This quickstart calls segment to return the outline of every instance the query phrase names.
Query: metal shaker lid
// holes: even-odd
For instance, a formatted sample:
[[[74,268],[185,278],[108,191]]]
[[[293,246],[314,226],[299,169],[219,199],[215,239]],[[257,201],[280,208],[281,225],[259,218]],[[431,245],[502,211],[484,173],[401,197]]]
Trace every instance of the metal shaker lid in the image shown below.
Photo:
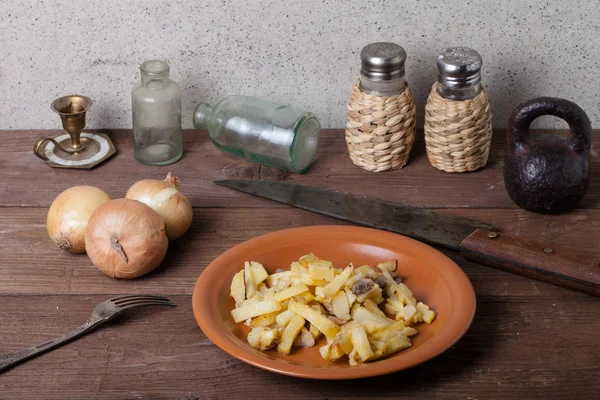
[[[438,77],[438,82],[448,87],[455,87],[472,86],[480,83],[481,79],[482,58],[478,52],[470,48],[464,47],[450,47],[441,52],[437,59]]]
[[[404,76],[405,72],[405,63],[407,56],[405,50],[400,46],[396,44],[388,42],[378,42],[367,45],[363,48],[360,55],[362,64],[361,75],[372,80],[390,80]]]

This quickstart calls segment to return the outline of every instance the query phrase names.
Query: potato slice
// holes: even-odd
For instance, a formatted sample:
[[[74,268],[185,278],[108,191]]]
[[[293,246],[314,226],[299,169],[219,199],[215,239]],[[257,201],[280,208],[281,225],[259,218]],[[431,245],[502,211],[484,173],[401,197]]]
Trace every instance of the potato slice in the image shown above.
[[[378,264],[378,267],[383,270],[384,269],[389,272],[393,272],[396,271],[397,267],[397,260],[395,259],[393,260],[388,261]]]
[[[279,292],[273,296],[273,299],[277,301],[284,301],[309,290],[307,286],[303,284],[302,285],[298,285],[290,287]]]
[[[252,347],[257,349],[261,351],[265,351],[271,348],[276,344],[279,337],[279,331],[267,328],[259,327],[260,328],[255,328],[248,334],[247,341]]]
[[[244,273],[246,293],[246,299],[251,299],[255,295],[258,290],[258,286],[254,280],[253,275],[253,273],[249,262],[245,263]]]
[[[418,302],[416,307],[418,311],[421,315],[423,321],[429,324],[431,324],[435,318],[435,312],[429,309],[429,307],[425,304],[421,302]]]
[[[333,313],[336,317],[340,318],[344,318],[349,315],[350,311],[347,298],[346,293],[342,291],[338,291],[337,294],[332,297],[331,302]]]
[[[382,317],[387,318],[386,315],[382,312],[374,301],[370,299],[367,299],[363,304],[364,307],[376,314]]]
[[[412,346],[409,338],[403,335],[399,335],[387,342],[385,347],[383,350],[383,354],[387,356],[394,353]]]
[[[280,313],[276,316],[275,320],[277,324],[278,325],[282,327],[286,327],[287,325],[292,319],[296,314],[293,311],[287,310]]]
[[[316,341],[322,334],[315,325],[311,324],[309,324],[309,332],[313,337]]]
[[[395,291],[397,297],[406,305],[416,305],[416,300],[413,295],[411,290],[404,284],[400,282],[397,287]]]
[[[282,334],[281,339],[277,347],[277,352],[284,354],[289,354],[293,343],[301,329],[303,328],[305,323],[305,319],[299,315],[295,315],[289,323],[285,328]]]
[[[246,294],[244,278],[244,270],[240,270],[239,272],[234,275],[231,285],[230,290],[230,294],[234,299],[236,303],[236,307],[242,303],[246,298]]]
[[[250,267],[252,271],[253,277],[253,278],[257,285],[261,283],[267,279],[268,275],[267,271],[265,269],[262,264],[259,263],[254,261],[249,261]]]
[[[330,361],[334,361],[344,356],[344,353],[339,345],[335,343],[330,343],[323,346],[318,349],[323,359]]]
[[[329,282],[333,280],[335,275],[332,263],[328,261],[319,260],[315,261],[308,262],[308,273],[313,280]]]
[[[259,283],[257,287],[257,291],[263,294],[264,295],[268,293],[269,289],[265,284],[266,283]]]
[[[265,300],[250,304],[246,304],[242,306],[231,311],[232,316],[235,322],[240,322],[261,315],[266,314],[277,311],[281,310],[281,304],[275,300],[269,299],[271,300]]]
[[[334,296],[342,287],[350,277],[354,271],[352,263],[349,266],[345,268],[343,272],[335,277],[332,281],[323,288],[322,294],[326,297],[330,296]]]
[[[346,294],[349,307],[351,308],[356,300],[356,297],[349,288],[345,288],[344,290]]]
[[[373,356],[373,351],[371,348],[366,332],[362,326],[357,326],[352,330],[351,339],[352,344],[354,348],[357,352],[363,362],[368,360],[369,358]]]
[[[324,280],[318,280],[314,279],[307,273],[302,273],[300,277],[300,282],[306,285],[313,286],[324,286],[328,284],[328,282]]]
[[[292,262],[291,267],[291,272],[294,277],[298,277],[298,278],[303,274],[308,273],[308,271],[306,267],[299,262]]]
[[[319,258],[312,253],[300,257],[299,262],[302,263],[308,263],[310,262],[319,260]]]
[[[289,302],[288,309],[301,316],[317,327],[329,340],[333,340],[335,336],[340,330],[339,326],[330,320],[323,314],[311,308],[310,306],[293,301]]]
[[[289,286],[292,275],[292,271],[287,271],[283,272],[275,273],[268,276],[266,280],[267,285],[271,288],[276,287],[286,288]]]
[[[276,322],[276,317],[278,314],[278,312],[274,312],[272,313],[264,314],[254,318],[250,321],[250,326],[255,327],[267,327],[271,325],[275,322]]]
[[[341,330],[336,336],[333,343],[337,343],[345,354],[349,354],[354,348],[352,344],[351,337],[352,329],[347,329],[345,330]],[[346,326],[352,322],[352,321],[342,327],[342,329]]]
[[[306,304],[307,304],[313,301],[315,298],[311,292],[309,291],[305,291],[293,297],[294,300],[300,301]]]

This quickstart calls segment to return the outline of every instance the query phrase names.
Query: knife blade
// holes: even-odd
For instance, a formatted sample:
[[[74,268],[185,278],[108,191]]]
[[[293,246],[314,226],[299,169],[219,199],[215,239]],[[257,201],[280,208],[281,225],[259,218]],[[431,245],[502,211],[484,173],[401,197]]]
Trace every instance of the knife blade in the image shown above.
[[[366,226],[402,234],[424,242],[460,251],[462,256],[468,260],[556,285],[598,296],[600,296],[600,257],[553,246],[544,245],[534,241],[495,232],[493,225],[455,216],[445,215],[431,211],[336,191],[276,181],[248,180],[222,180],[214,181],[217,185],[303,209]]]
[[[346,193],[311,187],[275,181],[247,180],[224,180],[214,182],[218,185],[299,208],[333,217],[366,226],[398,233],[435,245],[439,245],[456,250],[460,250],[460,243],[477,229],[493,230],[492,225],[454,216],[449,216],[423,209],[401,205]]]

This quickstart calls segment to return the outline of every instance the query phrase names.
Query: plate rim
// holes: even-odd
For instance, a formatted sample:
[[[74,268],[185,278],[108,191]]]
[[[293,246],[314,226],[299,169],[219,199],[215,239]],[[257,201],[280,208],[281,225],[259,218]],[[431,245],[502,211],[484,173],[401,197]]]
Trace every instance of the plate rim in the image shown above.
[[[477,306],[476,296],[471,281],[461,268],[450,258],[432,246],[400,234],[366,227],[347,225],[317,225],[291,228],[270,232],[241,242],[225,251],[208,264],[197,279],[192,296],[192,305],[193,313],[197,323],[204,334],[212,343],[231,356],[250,365],[272,372],[293,377],[320,380],[344,380],[365,378],[389,374],[415,367],[433,359],[449,349],[463,337],[470,327],[474,318]],[[365,233],[374,232],[391,237],[400,237],[404,240],[427,249],[446,259],[449,263],[450,268],[456,269],[466,288],[471,290],[464,295],[469,298],[467,304],[473,307],[464,319],[464,326],[453,338],[429,354],[425,358],[394,367],[393,358],[387,360],[389,364],[368,363],[361,367],[331,368],[327,374],[321,374],[315,373],[323,367],[317,367],[288,364],[287,368],[272,366],[273,362],[284,365],[281,361],[274,361],[265,356],[258,361],[254,359],[254,354],[231,340],[230,335],[222,335],[217,327],[211,322],[212,318],[204,318],[205,310],[211,309],[211,300],[209,296],[202,296],[200,288],[203,284],[203,275],[207,279],[206,271],[214,269],[221,259],[226,259],[233,253],[237,253],[243,248],[255,245],[276,236],[292,234],[299,231],[323,231],[333,229],[341,229],[354,230]]]

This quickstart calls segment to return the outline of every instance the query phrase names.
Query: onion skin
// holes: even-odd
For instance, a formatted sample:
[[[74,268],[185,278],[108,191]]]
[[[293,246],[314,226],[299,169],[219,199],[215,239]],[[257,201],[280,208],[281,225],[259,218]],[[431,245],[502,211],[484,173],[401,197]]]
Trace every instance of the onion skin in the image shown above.
[[[128,199],[137,200],[147,205],[156,211],[165,220],[167,237],[171,240],[175,240],[182,236],[191,226],[193,211],[190,201],[179,191],[179,180],[169,172],[165,180],[142,180],[137,182],[129,188],[125,197]]]
[[[47,231],[50,238],[57,244],[59,248],[72,253],[85,253],[85,242],[84,237],[86,228],[89,220],[94,211],[101,205],[106,202],[111,200],[108,194],[98,188],[90,186],[74,186],[60,193],[53,202],[48,212],[47,219]]]
[[[85,236],[86,250],[89,257],[96,267],[113,278],[130,279],[139,277],[155,269],[165,257],[168,245],[168,239],[165,233],[165,227],[164,220],[151,208],[140,202],[128,199],[116,199],[105,203],[96,210],[89,221]]]

